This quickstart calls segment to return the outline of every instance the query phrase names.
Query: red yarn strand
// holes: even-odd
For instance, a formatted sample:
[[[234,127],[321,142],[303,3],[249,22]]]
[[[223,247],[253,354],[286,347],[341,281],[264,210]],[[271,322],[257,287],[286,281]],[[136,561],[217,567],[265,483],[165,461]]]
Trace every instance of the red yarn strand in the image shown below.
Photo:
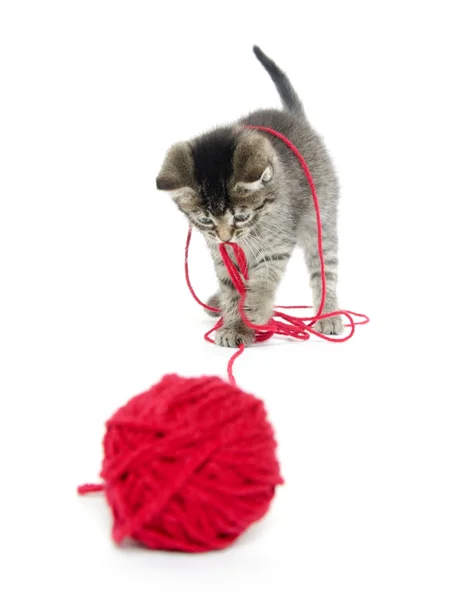
[[[79,495],[85,495],[89,493],[100,492],[104,490],[104,485],[102,484],[83,484],[83,485],[78,486],[77,491]]]
[[[240,295],[239,310],[242,321],[256,332],[255,342],[264,342],[276,334],[300,340],[308,340],[312,335],[334,343],[342,343],[350,339],[354,334],[356,326],[366,324],[370,321],[366,315],[348,310],[338,310],[323,314],[326,298],[326,280],[324,260],[322,227],[319,203],[313,179],[305,159],[291,141],[280,133],[270,128],[259,126],[247,126],[247,128],[260,130],[276,137],[285,143],[297,158],[308,182],[312,195],[316,218],[317,228],[317,243],[321,275],[321,298],[319,308],[313,317],[298,317],[275,310],[273,317],[269,322],[263,325],[257,325],[251,322],[246,315],[244,309],[246,297],[246,282],[249,278],[247,261],[243,249],[237,244],[230,242],[221,243],[219,249],[222,259],[234,286]],[[350,332],[346,335],[341,337],[326,335],[315,330],[314,325],[317,321],[336,316],[342,316],[348,321],[344,326],[350,328]],[[190,226],[187,237],[185,252],[185,275],[187,285],[193,297],[200,305],[208,310],[219,313],[219,309],[209,306],[200,300],[192,287],[189,270],[189,253],[192,231]],[[236,386],[233,368],[235,361],[244,351],[244,345],[241,345],[229,360],[227,370],[229,381]],[[210,336],[222,326],[224,320],[220,318],[214,327],[203,335],[207,342],[215,343]],[[312,307],[301,305],[276,306],[277,309],[289,310],[298,309],[307,309]],[[232,249],[236,262],[236,266],[228,252],[228,248]],[[357,322],[354,317],[361,319]]]
[[[187,285],[190,292],[195,301],[204,308],[210,311],[218,313],[220,312],[219,309],[209,306],[202,302],[196,294],[192,286],[189,273],[189,251],[191,239],[192,231],[190,227],[186,238],[185,253],[185,276]]]

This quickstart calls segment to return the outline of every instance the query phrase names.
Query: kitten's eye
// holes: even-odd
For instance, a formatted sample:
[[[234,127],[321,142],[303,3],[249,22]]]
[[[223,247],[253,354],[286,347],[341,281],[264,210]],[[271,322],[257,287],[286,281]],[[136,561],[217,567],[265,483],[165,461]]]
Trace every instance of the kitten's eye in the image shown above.
[[[209,225],[213,223],[212,219],[211,219],[207,217],[199,217],[198,220],[201,223],[205,225]]]
[[[242,223],[248,220],[250,215],[246,213],[241,213],[234,216],[234,221],[237,223]]]

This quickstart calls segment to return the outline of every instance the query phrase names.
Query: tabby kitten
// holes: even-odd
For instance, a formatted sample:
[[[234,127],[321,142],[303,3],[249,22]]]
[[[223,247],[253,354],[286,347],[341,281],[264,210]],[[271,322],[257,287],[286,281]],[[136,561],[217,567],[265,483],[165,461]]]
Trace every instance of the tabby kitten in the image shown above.
[[[156,182],[158,189],[170,192],[179,209],[187,216],[191,224],[202,232],[212,255],[219,283],[219,291],[208,300],[210,305],[221,308],[223,325],[216,335],[216,343],[223,346],[249,345],[254,339],[254,332],[243,323],[238,312],[238,295],[221,260],[218,245],[222,242],[236,242],[245,250],[249,266],[249,277],[245,310],[249,319],[256,324],[265,324],[273,314],[275,294],[291,254],[298,243],[303,249],[309,273],[315,310],[319,306],[321,294],[320,264],[317,249],[317,231],[314,207],[309,186],[297,159],[281,140],[258,130],[245,129],[244,125],[263,126],[277,130],[292,141],[305,158],[314,179],[321,209],[326,277],[326,301],[324,313],[338,309],[336,289],[338,260],[337,251],[337,209],[339,190],[338,182],[331,160],[321,139],[308,123],[300,100],[285,73],[255,45],[254,53],[271,77],[282,100],[283,110],[257,110],[231,126],[215,129],[191,141],[178,143],[171,147],[166,156]],[[340,334],[344,330],[340,316],[317,321],[315,328],[326,334]]]

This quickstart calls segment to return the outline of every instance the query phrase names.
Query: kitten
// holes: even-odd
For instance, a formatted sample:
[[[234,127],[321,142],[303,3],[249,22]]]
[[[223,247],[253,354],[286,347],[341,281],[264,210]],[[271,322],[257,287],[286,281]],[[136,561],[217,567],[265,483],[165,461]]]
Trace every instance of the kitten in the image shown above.
[[[282,141],[267,133],[246,129],[243,125],[257,125],[271,128],[285,135],[299,150],[305,158],[314,179],[321,209],[327,287],[324,313],[338,309],[336,289],[338,260],[337,249],[337,208],[339,192],[338,182],[331,160],[321,139],[308,123],[300,100],[286,74],[255,45],[254,53],[271,77],[282,100],[283,110],[260,110],[253,112],[233,125],[216,129],[190,141],[175,144],[168,152],[156,181],[158,190],[169,191],[178,207],[204,236],[213,258],[220,289],[207,303],[221,309],[224,323],[216,335],[216,343],[223,346],[249,345],[254,339],[254,332],[243,323],[238,313],[238,294],[234,288],[220,257],[218,246],[221,242],[236,241],[244,250],[248,260],[250,276],[245,309],[250,320],[257,324],[265,324],[273,314],[275,294],[291,254],[298,243],[303,249],[309,273],[315,310],[319,307],[321,292],[320,266],[317,250],[317,229],[311,192],[297,159]],[[315,329],[326,334],[340,334],[344,330],[340,316],[317,321]]]

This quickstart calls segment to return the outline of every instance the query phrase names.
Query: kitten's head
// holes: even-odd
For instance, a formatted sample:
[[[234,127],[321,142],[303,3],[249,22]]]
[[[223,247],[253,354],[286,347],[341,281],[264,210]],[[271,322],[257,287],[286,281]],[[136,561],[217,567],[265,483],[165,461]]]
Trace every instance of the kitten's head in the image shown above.
[[[214,131],[189,142],[182,142],[173,146],[168,152],[156,181],[158,190],[169,191],[180,210],[186,214],[192,224],[201,230],[206,237],[216,242],[237,241],[250,233],[270,207],[275,198],[275,187],[279,166],[276,153],[268,138],[257,131],[240,128],[222,128]]]

